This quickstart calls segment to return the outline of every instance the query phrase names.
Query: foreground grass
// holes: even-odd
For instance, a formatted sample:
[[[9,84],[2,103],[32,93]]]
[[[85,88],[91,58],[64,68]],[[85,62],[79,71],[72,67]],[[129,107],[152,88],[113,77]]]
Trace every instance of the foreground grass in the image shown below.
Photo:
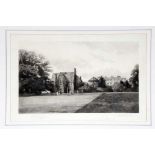
[[[67,94],[55,96],[52,95],[36,96],[19,97],[19,113],[74,113],[79,109],[85,105],[89,103],[101,94],[102,93],[85,93],[81,94],[67,95]]]
[[[139,111],[139,93],[135,92],[128,92],[126,93],[104,93],[99,96],[92,101],[86,105],[84,106],[80,109],[75,112],[80,113],[138,113]]]

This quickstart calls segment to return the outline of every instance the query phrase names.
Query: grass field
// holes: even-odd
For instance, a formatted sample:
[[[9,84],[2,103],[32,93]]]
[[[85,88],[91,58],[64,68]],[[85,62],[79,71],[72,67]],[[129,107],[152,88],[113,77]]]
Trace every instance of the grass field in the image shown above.
[[[84,106],[80,109],[75,112],[80,113],[138,113],[139,111],[139,93],[133,92],[128,92],[126,93],[104,93],[99,96],[92,101],[88,104]]]
[[[22,113],[72,113],[76,113],[74,112],[81,113],[120,113],[136,113],[139,111],[139,107],[138,98],[139,94],[137,93],[130,92],[124,93],[114,93],[109,92],[111,93],[87,93],[70,95],[48,96],[40,96],[20,97],[19,100],[19,112]]]
[[[90,102],[102,93],[83,93],[85,94],[81,94],[67,95],[68,94],[56,96],[52,95],[44,96],[35,96],[23,97],[19,97],[19,113],[47,113],[51,112],[64,113],[73,113],[75,112],[82,107]]]

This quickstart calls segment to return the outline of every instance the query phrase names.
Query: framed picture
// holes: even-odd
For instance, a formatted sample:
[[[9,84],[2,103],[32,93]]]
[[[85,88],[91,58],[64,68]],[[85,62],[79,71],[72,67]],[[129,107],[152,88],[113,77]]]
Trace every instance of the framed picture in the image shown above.
[[[76,27],[68,28],[40,28],[32,29],[28,27],[23,29],[5,29],[7,58],[7,92],[6,115],[6,125],[32,125],[61,124],[79,124],[132,125],[150,125],[151,121],[150,94],[150,62],[151,40],[151,29],[115,29],[115,27],[109,29],[87,28]]]

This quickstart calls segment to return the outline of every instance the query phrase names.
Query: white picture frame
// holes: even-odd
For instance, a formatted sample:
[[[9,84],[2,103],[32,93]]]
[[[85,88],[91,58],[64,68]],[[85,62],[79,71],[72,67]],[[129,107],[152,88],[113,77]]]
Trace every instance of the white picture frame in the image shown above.
[[[6,52],[7,64],[6,63],[7,71],[7,92],[6,99],[5,124],[8,125],[41,125],[64,124],[92,124],[115,125],[151,125],[151,118],[150,85],[150,70],[151,66],[150,65],[151,43],[151,36],[152,32],[151,29],[123,28],[117,28],[115,27],[111,28],[107,28],[93,27],[95,28],[87,27],[37,27],[33,28],[29,27],[23,28],[17,28],[19,27],[13,29],[9,28],[4,29],[5,33]],[[140,92],[143,95],[140,95],[141,100],[148,100],[142,105],[143,113],[133,114],[112,114],[114,113],[106,114],[92,114],[94,113],[88,114],[72,114],[68,113],[64,114],[22,114],[23,115],[18,114],[18,101],[17,90],[18,86],[17,82],[17,77],[15,77],[18,72],[17,67],[18,69],[17,59],[17,54],[12,48],[12,44],[10,45],[10,35],[23,34],[38,34],[44,33],[42,34],[48,33],[52,34],[53,32],[60,33],[73,33],[77,32],[84,33],[103,33],[103,34],[107,33],[116,34],[120,33],[133,34],[145,34],[147,38],[146,41],[147,46],[141,48],[146,48],[146,49],[141,57],[141,66],[139,67],[146,68],[140,76],[141,80],[143,84],[142,84]],[[142,63],[144,57],[146,63]],[[140,43],[142,45],[144,40]],[[13,48],[15,49],[16,44]],[[11,53],[11,58],[9,57]],[[10,63],[10,59],[11,61],[13,63]],[[144,82],[147,81],[147,83]]]

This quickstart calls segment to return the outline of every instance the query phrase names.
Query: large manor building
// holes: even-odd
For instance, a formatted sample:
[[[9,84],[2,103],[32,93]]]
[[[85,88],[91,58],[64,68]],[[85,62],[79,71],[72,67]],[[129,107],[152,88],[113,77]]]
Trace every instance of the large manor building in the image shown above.
[[[126,81],[126,78],[122,78],[121,76],[115,76],[117,77],[112,76],[110,77],[104,77],[104,78],[106,81],[106,85],[108,86],[112,86],[116,83],[119,83],[120,81],[124,81],[122,82]]]
[[[112,86],[116,83],[119,83],[120,81],[124,81],[122,82],[126,81],[126,78],[122,78],[121,76],[112,76],[108,77],[107,76],[103,77],[105,81],[106,86]],[[95,88],[97,88],[99,85],[99,81],[100,77],[96,78],[97,77],[92,77],[88,82],[88,84],[94,87]]]

